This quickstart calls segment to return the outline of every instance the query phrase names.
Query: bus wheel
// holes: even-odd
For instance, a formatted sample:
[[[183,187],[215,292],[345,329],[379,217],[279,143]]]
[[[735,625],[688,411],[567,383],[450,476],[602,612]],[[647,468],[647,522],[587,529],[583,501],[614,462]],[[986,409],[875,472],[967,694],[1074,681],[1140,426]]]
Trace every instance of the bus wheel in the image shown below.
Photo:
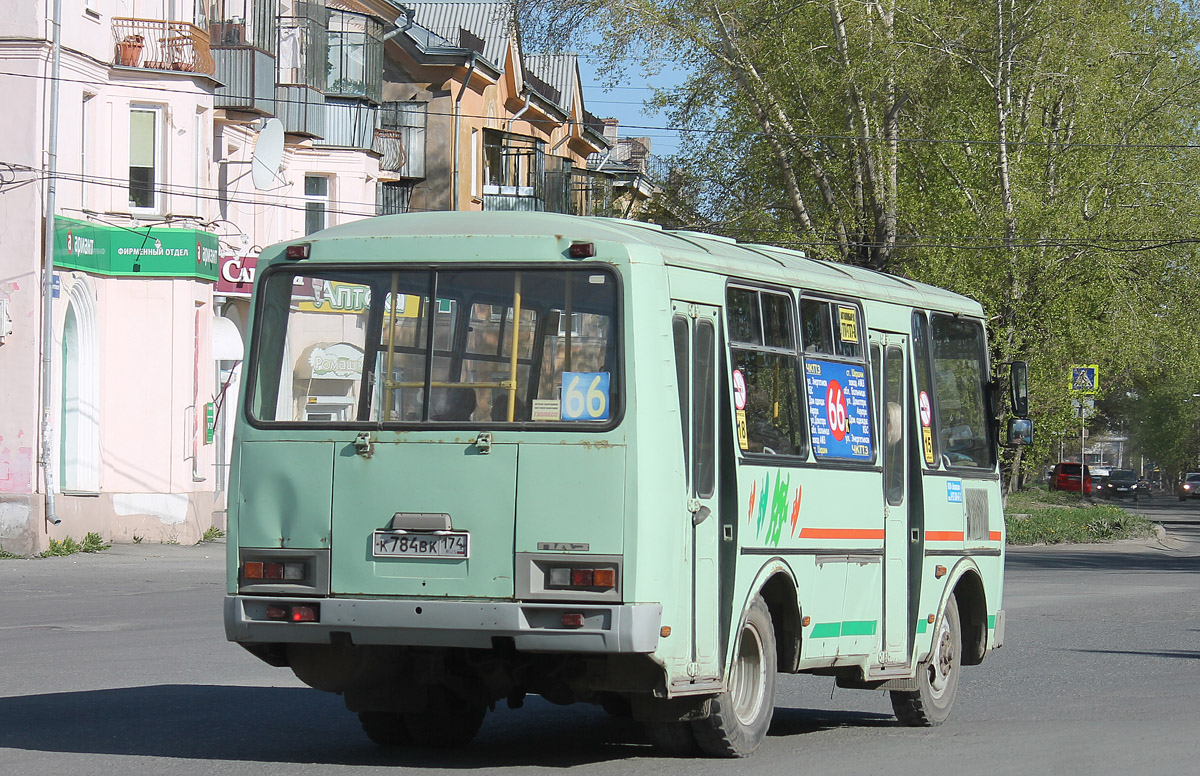
[[[378,745],[386,747],[396,747],[411,744],[412,740],[405,722],[403,714],[394,712],[363,711],[357,714],[363,730],[371,741]]]
[[[918,689],[914,691],[891,691],[890,696],[894,711],[899,721],[906,726],[933,726],[942,724],[948,717],[955,698],[961,670],[961,657],[962,647],[959,614],[955,596],[951,594],[946,606],[945,614],[935,636],[930,659],[918,668],[917,679]]]
[[[487,708],[484,703],[460,698],[445,691],[438,691],[430,689],[428,707],[423,712],[409,712],[404,714],[406,727],[416,745],[438,748],[453,748],[467,745],[476,735],[482,724]]]
[[[765,737],[773,715],[777,665],[776,643],[771,616],[763,599],[757,596],[749,608],[738,640],[737,651],[726,691],[712,699],[710,717],[691,722],[699,747],[709,755],[731,757],[747,756],[757,749]]]

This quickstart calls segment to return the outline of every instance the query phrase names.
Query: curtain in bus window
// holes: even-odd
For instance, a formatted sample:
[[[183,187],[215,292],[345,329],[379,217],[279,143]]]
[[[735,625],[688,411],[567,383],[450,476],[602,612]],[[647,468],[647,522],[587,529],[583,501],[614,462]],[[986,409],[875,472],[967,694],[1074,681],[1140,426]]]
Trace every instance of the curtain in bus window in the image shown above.
[[[987,416],[984,389],[986,379],[983,330],[978,322],[934,314],[932,322],[933,371],[938,414],[939,443],[946,465],[959,467],[991,468],[995,463],[990,437],[990,422]]]

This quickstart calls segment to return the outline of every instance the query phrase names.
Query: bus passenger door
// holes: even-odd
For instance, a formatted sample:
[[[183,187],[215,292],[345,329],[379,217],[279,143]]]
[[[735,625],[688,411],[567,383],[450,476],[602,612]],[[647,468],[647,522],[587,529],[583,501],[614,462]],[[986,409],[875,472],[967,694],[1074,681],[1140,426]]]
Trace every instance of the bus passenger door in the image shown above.
[[[877,374],[880,412],[879,434],[883,468],[884,525],[883,641],[880,664],[907,664],[909,660],[908,619],[909,495],[907,491],[908,415],[912,410],[907,389],[907,336],[873,333],[872,362]]]
[[[718,631],[719,625],[718,601],[719,597],[718,560],[720,523],[718,515],[717,471],[718,357],[719,307],[674,300],[672,329],[683,431],[684,458],[686,473],[686,508],[681,517],[691,525],[691,652],[688,673],[693,680],[720,678],[721,674]]]

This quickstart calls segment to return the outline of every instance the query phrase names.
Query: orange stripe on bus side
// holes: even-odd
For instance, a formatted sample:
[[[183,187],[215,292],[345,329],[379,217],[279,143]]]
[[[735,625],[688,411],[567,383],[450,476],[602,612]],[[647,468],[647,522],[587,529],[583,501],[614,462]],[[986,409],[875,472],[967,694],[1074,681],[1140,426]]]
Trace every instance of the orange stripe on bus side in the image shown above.
[[[958,541],[960,542],[964,540],[965,536],[964,532],[958,531],[927,531],[925,535],[926,541],[940,541],[945,542]]]
[[[885,534],[883,530],[871,529],[842,529],[820,528],[803,528],[800,533],[800,539],[884,539]]]

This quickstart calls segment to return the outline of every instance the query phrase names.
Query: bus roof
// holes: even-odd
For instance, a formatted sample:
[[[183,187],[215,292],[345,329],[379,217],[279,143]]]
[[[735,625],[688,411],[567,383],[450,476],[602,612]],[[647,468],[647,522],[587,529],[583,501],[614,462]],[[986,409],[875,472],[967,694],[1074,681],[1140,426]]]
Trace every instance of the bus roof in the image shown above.
[[[656,224],[613,218],[575,216],[545,212],[473,211],[441,211],[376,217],[333,227],[305,237],[305,241],[376,239],[394,237],[443,237],[456,236],[495,237],[518,236],[566,238],[572,241],[606,241],[656,249],[665,264],[802,287],[981,315],[983,310],[977,301],[941,288],[864,268],[806,257],[803,252],[766,245],[739,243],[729,238],[692,231],[666,230]]]

